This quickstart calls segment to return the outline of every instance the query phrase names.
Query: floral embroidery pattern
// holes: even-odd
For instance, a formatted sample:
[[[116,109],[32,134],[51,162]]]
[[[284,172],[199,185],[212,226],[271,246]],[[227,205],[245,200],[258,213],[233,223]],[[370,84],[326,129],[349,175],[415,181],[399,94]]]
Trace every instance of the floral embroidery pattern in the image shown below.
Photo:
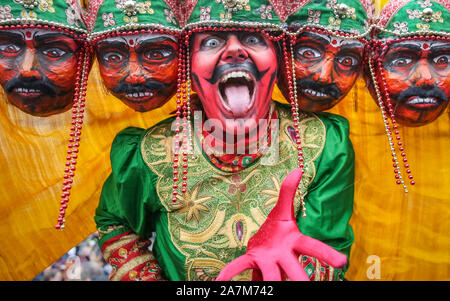
[[[33,11],[28,12],[26,11],[22,11],[21,13],[21,17],[24,19],[37,19],[37,14]]]
[[[115,4],[117,8],[122,10],[123,11],[125,15],[122,19],[127,23],[133,24],[138,22],[138,18],[137,13],[144,14],[152,14],[155,12],[154,11],[151,7],[151,1],[138,2],[131,0],[115,0],[116,4]]]
[[[398,34],[407,33],[408,31],[408,23],[406,22],[394,22],[393,25],[394,29],[395,27],[394,33]]]
[[[237,191],[244,192],[247,190],[247,186],[246,183],[242,183],[242,178],[238,175],[233,175],[232,178],[233,183],[229,185],[228,190],[228,192],[232,194],[236,194]]]
[[[423,32],[427,32],[430,31],[430,26],[429,24],[425,24],[419,23],[415,25],[417,26],[415,27],[417,27],[419,31]]]
[[[249,0],[216,0],[216,3],[222,3],[224,7],[225,11],[220,13],[220,18],[226,20],[230,20],[232,17],[232,13],[235,12],[242,10],[250,11],[251,9],[249,3],[248,5]]]
[[[40,0],[40,2],[39,9],[44,12],[47,11],[48,11],[54,14],[55,10],[52,6],[53,4],[53,0]]]
[[[114,16],[112,12],[108,12],[110,13],[104,13],[102,14],[102,18],[104,21],[104,25],[105,27],[114,26],[116,24],[114,18]]]
[[[2,20],[11,19],[12,17],[11,11],[11,7],[9,5],[1,6],[0,4],[0,20]]]
[[[319,24],[321,15],[321,12],[317,10],[309,9],[308,10],[308,17],[307,21],[308,23]]]
[[[200,7],[200,21],[203,21],[210,20],[210,17],[211,7],[207,6],[209,7]]]
[[[409,19],[420,19],[425,22],[438,22],[443,23],[442,12],[438,11],[439,12],[433,12],[429,15],[425,14],[425,10],[423,11],[418,10],[414,9],[406,9]]]
[[[271,5],[267,5],[263,4],[256,10],[258,14],[259,13],[261,18],[264,19],[272,19],[272,12],[273,8]]]
[[[200,220],[200,211],[206,212],[210,211],[208,207],[202,204],[204,203],[214,198],[214,197],[210,196],[206,196],[201,198],[197,198],[199,191],[199,186],[196,186],[191,193],[188,190],[183,197],[177,194],[177,197],[181,203],[177,203],[174,207],[177,213],[186,213],[186,222],[188,222],[194,217],[198,224]]]

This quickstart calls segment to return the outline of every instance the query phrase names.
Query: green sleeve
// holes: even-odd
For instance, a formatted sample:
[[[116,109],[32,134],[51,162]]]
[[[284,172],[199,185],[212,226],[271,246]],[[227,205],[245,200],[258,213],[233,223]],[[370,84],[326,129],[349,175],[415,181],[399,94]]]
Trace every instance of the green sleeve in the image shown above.
[[[127,231],[131,230],[141,237],[149,237],[154,230],[153,218],[150,216],[158,210],[156,190],[155,191],[156,176],[146,166],[141,154],[140,146],[145,130],[131,127],[120,132],[115,138],[112,145],[110,155],[112,172],[105,182],[103,186],[98,207],[96,210],[95,219],[98,229],[105,230],[110,226],[122,226],[117,230],[113,231],[101,239],[100,244],[112,237]]]
[[[349,258],[350,249],[354,239],[353,231],[349,223],[353,209],[354,187],[354,165],[355,157],[353,147],[349,137],[349,124],[347,120],[340,116],[328,113],[321,113],[317,114],[326,126],[326,140],[323,151],[319,158],[315,161],[316,175],[308,190],[307,196],[305,197],[306,209],[306,216],[304,219],[299,213],[297,220],[300,229],[303,234],[310,236],[323,242],[344,254]]]

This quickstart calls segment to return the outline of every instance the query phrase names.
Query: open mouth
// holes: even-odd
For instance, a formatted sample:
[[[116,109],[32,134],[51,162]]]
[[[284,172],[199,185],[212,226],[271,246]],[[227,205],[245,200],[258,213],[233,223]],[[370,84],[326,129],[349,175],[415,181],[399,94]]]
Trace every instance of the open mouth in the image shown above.
[[[300,89],[300,93],[307,98],[311,100],[318,101],[330,102],[334,100],[334,97],[331,95],[322,91],[318,91],[313,89],[307,88],[302,88],[304,89]]]
[[[223,75],[219,81],[218,87],[219,93],[222,103],[226,110],[230,112],[235,117],[244,117],[250,110],[253,106],[254,102],[255,90],[256,85],[255,80],[251,73],[244,71],[233,71]]]
[[[13,92],[21,96],[21,97],[32,98],[40,97],[42,95],[42,91],[38,89],[19,88],[15,88],[14,90],[13,88]]]
[[[415,108],[422,109],[432,109],[438,106],[439,106],[439,102],[437,98],[435,97],[427,97],[415,96],[411,96],[406,102],[406,104]]]
[[[147,91],[128,93],[126,93],[125,96],[127,99],[128,100],[132,102],[144,102],[149,100],[153,97],[155,93],[152,91],[148,90]]]

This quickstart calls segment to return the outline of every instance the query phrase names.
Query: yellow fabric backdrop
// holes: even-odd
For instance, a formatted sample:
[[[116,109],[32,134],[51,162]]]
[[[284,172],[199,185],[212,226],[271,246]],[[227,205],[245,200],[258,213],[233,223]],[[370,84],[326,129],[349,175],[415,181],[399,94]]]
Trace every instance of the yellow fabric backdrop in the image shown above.
[[[63,232],[54,229],[58,213],[70,120],[70,112],[55,116],[43,118],[28,116],[7,103],[4,95],[0,93],[0,219],[0,280],[30,280],[74,246],[96,230],[93,218],[102,184],[110,172],[109,149],[115,134],[126,126],[136,126],[146,128],[167,117],[174,108],[173,100],[161,109],[143,114],[134,112],[112,96],[105,92],[95,63],[89,78],[87,100],[87,109],[75,179],[66,218],[66,228]],[[379,109],[366,90],[363,80],[359,79],[351,92],[332,112],[346,117],[351,123],[351,137],[356,153],[356,168],[354,212],[351,222],[355,232],[355,240],[350,259],[351,265],[346,277],[351,280],[450,280],[450,157],[446,153],[450,148],[450,132],[449,111],[445,112],[435,123],[419,128],[402,128],[401,132],[416,183],[407,196],[396,183],[393,176],[391,157]],[[273,98],[283,101],[281,94],[276,90]]]

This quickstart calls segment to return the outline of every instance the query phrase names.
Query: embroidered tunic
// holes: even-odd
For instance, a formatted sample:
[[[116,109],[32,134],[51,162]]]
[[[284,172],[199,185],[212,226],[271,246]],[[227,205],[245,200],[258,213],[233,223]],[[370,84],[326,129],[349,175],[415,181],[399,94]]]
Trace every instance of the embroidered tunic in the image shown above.
[[[227,263],[245,253],[248,240],[258,230],[277,201],[281,183],[287,174],[297,167],[297,148],[291,112],[288,106],[278,104],[279,130],[271,140],[268,152],[248,167],[238,172],[224,172],[212,165],[205,154],[200,153],[189,159],[187,193],[183,196],[180,192],[177,203],[172,201],[173,169],[172,145],[174,133],[171,129],[172,117],[149,129],[127,128],[116,136],[111,149],[112,173],[104,184],[95,219],[101,236],[99,243],[104,255],[113,267],[115,279],[129,279],[144,280],[148,278],[175,280],[213,280]],[[354,153],[349,137],[349,125],[345,118],[328,113],[302,113],[299,126],[302,140],[305,171],[300,184],[306,204],[307,216],[302,218],[300,212],[300,197],[295,197],[294,206],[300,231],[325,243],[348,256],[354,237],[349,221],[352,214],[354,187]],[[311,279],[322,280],[342,279],[346,268],[341,271],[307,256],[302,256],[300,260]],[[251,280],[251,270],[235,276],[235,280]],[[148,239],[154,231],[156,236],[152,249],[153,254],[147,251]],[[147,271],[158,271],[160,266],[162,273],[152,273]]]

